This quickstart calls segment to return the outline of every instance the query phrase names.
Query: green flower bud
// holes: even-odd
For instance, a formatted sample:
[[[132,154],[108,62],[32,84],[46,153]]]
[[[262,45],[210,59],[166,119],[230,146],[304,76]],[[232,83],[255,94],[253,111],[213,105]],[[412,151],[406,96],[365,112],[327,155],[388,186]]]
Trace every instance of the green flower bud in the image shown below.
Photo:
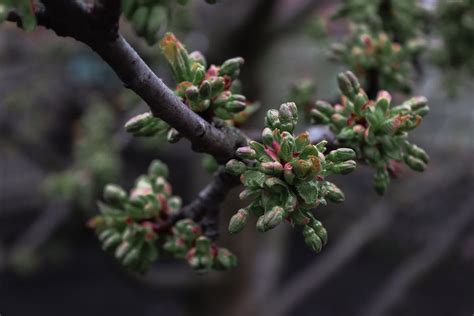
[[[250,147],[248,146],[243,146],[245,147],[241,147],[236,150],[236,155],[241,158],[244,159],[255,159],[256,157],[256,151]]]
[[[424,150],[416,145],[412,144],[411,144],[407,146],[407,150],[409,154],[421,160],[425,163],[427,164],[429,161],[429,157],[425,151],[426,150]]]
[[[127,193],[119,186],[111,184],[109,184],[105,187],[104,192],[104,194],[103,194],[105,201],[113,205],[117,205],[118,206],[123,205],[124,201],[125,203],[127,199]]]
[[[383,112],[384,113],[388,111],[392,97],[391,96],[387,91],[381,90],[380,92],[379,90],[377,97],[376,104],[375,106],[381,109]]]
[[[329,103],[325,101],[320,100],[315,103],[315,108],[326,117],[330,117],[334,112],[334,110],[333,106]]]
[[[326,193],[324,197],[335,203],[339,203],[344,202],[345,198],[344,194],[340,188],[339,188],[334,184],[330,182],[326,181],[324,186],[326,191]]]
[[[247,221],[247,220],[249,213],[247,209],[243,208],[244,209],[239,209],[236,214],[233,215],[230,220],[228,228],[229,232],[233,234],[240,232],[244,227]]]
[[[295,150],[299,152],[301,152],[306,146],[310,145],[311,141],[310,143],[309,133],[307,132],[302,132],[304,133],[300,133],[295,139]]]
[[[199,88],[199,95],[201,99],[207,99],[211,98],[211,85],[209,81],[208,80],[204,80],[201,84]]]
[[[354,73],[350,71],[346,71],[345,74],[346,76],[349,80],[351,84],[353,90],[356,95],[359,91],[361,87],[359,82],[357,78]]]
[[[282,207],[276,206],[269,211],[267,212],[262,216],[264,217],[263,221],[263,225],[264,231],[266,231],[274,228],[277,226],[284,220],[286,213]]]
[[[411,169],[415,171],[422,172],[426,169],[426,164],[420,159],[410,155],[404,155],[404,160],[405,162]]]
[[[115,247],[122,241],[120,234],[116,233],[114,233],[105,239],[102,245],[103,250],[107,251],[114,248]]]
[[[276,110],[272,109],[272,110],[267,111],[265,122],[266,126],[270,128],[271,129],[279,128],[280,126],[279,112]]]
[[[225,168],[228,173],[235,175],[239,175],[243,173],[246,169],[246,165],[242,162],[235,159],[229,160],[226,164]]]
[[[240,57],[236,57],[227,60],[222,64],[218,74],[221,76],[228,75],[232,77],[234,77],[244,63],[244,59]]]
[[[131,244],[127,241],[124,241],[117,247],[115,253],[115,257],[118,259],[122,259],[128,252],[131,248]]]
[[[282,172],[283,170],[283,166],[281,164],[281,163],[274,161],[270,162],[262,162],[260,166],[260,170],[264,173],[270,175],[279,176]]]
[[[196,63],[200,64],[205,68],[207,67],[207,63],[205,58],[203,54],[201,52],[197,51],[193,51],[193,52],[189,54],[189,58]]]
[[[126,122],[125,126],[125,130],[130,133],[134,133],[153,123],[156,119],[152,114],[151,112],[147,112],[140,114],[133,117]]]
[[[182,137],[182,136],[176,129],[172,128],[170,128],[167,134],[167,141],[171,143],[175,143],[179,141]]]
[[[293,172],[293,167],[290,163],[286,163],[284,166],[284,178],[287,183],[291,185],[292,184],[293,184],[295,178],[295,174]]]
[[[140,250],[136,248],[133,248],[126,254],[122,261],[123,265],[128,266],[129,266],[136,263],[140,258]]]
[[[151,175],[156,177],[160,176],[162,177],[167,178],[169,173],[168,168],[164,163],[159,160],[153,160],[149,167],[148,172]]]
[[[387,188],[390,181],[389,175],[387,171],[384,169],[379,169],[375,174],[373,179],[373,183],[375,191],[380,195],[383,195]]]
[[[290,133],[286,132],[281,133],[282,139],[280,145],[280,150],[278,154],[281,159],[286,162],[290,161],[293,157],[293,153],[295,150],[295,141],[293,137]]]
[[[223,91],[225,86],[225,82],[223,78],[221,77],[211,77],[209,82],[211,87],[211,96],[214,97],[218,95]]]
[[[323,246],[327,244],[328,238],[327,231],[323,226],[321,222],[313,218],[309,224],[310,227],[314,229],[315,232],[321,240],[323,245]]]
[[[349,160],[347,161],[346,161],[334,164],[331,168],[331,171],[337,174],[341,174],[343,175],[348,174],[355,170],[356,166],[356,162],[353,160]]]
[[[229,270],[237,266],[237,259],[231,252],[224,248],[219,248],[217,255],[215,259],[215,265],[216,269],[225,270]]]
[[[339,88],[342,94],[346,96],[354,95],[352,83],[346,74],[347,73],[339,73],[337,77],[337,80]]]
[[[266,127],[262,132],[262,140],[264,144],[268,146],[272,146],[273,140],[274,140],[272,131],[270,128]]]
[[[330,122],[330,118],[320,111],[321,110],[316,109],[312,109],[310,112],[310,116],[312,120],[313,123],[318,124],[326,124]]]
[[[354,150],[349,148],[338,148],[340,149],[332,150],[327,156],[326,154],[326,159],[335,162],[341,162],[346,161],[351,159],[355,159],[356,155]]]
[[[231,101],[226,103],[225,106],[226,110],[230,111],[228,112],[237,113],[243,111],[246,107],[246,103],[241,101],[237,101],[237,100],[235,101]]]
[[[206,73],[205,68],[204,66],[198,63],[194,63],[191,68],[192,79],[192,83],[197,84],[201,82],[205,77]]]
[[[303,234],[304,240],[307,246],[308,246],[314,251],[318,253],[322,250],[323,245],[321,240],[318,236],[314,230],[314,229],[307,225],[305,225],[303,229]]]
[[[199,90],[195,85],[188,87],[185,92],[186,96],[189,100],[194,102],[199,100]]]

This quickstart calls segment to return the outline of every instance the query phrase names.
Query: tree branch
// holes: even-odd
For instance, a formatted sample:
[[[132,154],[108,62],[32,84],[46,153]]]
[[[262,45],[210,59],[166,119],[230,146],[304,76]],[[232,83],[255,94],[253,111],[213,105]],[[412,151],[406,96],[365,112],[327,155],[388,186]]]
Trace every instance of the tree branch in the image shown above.
[[[53,30],[60,36],[71,37],[86,44],[108,63],[122,81],[126,87],[138,94],[148,105],[154,115],[165,121],[177,130],[191,142],[194,151],[208,153],[214,156],[219,162],[223,163],[233,157],[236,148],[246,143],[246,138],[238,130],[229,128],[218,128],[206,121],[184,104],[152,71],[118,31],[118,5],[113,5],[114,1],[103,0],[93,7],[82,5],[75,1],[42,0],[45,9],[37,12],[38,24]],[[104,9],[111,6],[115,9],[110,11]]]

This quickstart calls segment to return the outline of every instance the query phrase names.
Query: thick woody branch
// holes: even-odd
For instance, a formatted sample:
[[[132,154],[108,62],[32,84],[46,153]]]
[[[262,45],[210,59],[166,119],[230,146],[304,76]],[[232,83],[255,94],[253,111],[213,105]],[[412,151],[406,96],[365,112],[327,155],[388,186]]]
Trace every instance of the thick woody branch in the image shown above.
[[[194,151],[212,154],[221,164],[233,157],[235,149],[246,142],[245,137],[236,130],[225,128],[218,128],[205,120],[191,110],[180,100],[146,64],[137,53],[121,35],[118,31],[118,6],[113,4],[113,1],[102,0],[95,6],[86,6],[73,1],[42,0],[45,10],[37,13],[38,23],[53,30],[60,36],[68,36],[86,44],[107,62],[123,82],[125,86],[139,95],[148,105],[154,115],[165,121],[177,130],[191,142]],[[107,10],[111,5],[114,10]]]

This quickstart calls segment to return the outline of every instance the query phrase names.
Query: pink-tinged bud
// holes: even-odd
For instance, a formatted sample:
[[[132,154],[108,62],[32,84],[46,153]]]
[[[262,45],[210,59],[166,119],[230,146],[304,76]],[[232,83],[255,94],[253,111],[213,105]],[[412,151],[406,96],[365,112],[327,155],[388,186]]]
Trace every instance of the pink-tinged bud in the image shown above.
[[[190,61],[188,53],[184,47],[181,43],[175,36],[173,33],[166,33],[164,37],[160,42],[160,47],[164,55],[171,66],[175,78],[178,82],[187,81],[191,80],[190,67]]]
[[[260,169],[266,174],[271,175],[279,175],[282,173],[283,169],[283,167],[280,162],[274,161],[272,162],[265,162],[261,163]]]
[[[244,146],[246,147],[241,147],[237,149],[236,153],[238,157],[245,159],[255,159],[256,157],[256,151],[248,146]]]
[[[353,126],[353,131],[358,134],[363,135],[365,131],[365,127],[363,125],[357,124]]]
[[[377,95],[377,99],[375,100],[379,101],[381,99],[385,99],[390,103],[392,99],[392,97],[389,92],[385,91],[386,90],[383,90],[379,91]]]

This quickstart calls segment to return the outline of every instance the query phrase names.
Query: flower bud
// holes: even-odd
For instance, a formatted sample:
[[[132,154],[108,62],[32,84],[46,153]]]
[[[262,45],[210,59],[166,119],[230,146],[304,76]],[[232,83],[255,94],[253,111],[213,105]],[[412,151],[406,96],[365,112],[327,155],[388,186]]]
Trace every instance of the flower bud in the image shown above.
[[[189,58],[196,63],[202,64],[201,65],[205,68],[207,67],[207,63],[205,58],[203,54],[199,51],[194,51],[189,54]]]
[[[359,80],[357,78],[354,73],[350,71],[346,71],[345,74],[347,78],[348,78],[350,82],[354,93],[357,94],[361,88]]]
[[[249,213],[247,209],[243,208],[241,209],[240,209],[231,217],[228,228],[229,232],[233,234],[240,232],[244,227],[247,221]]]
[[[293,170],[294,174],[300,179],[304,179],[305,178],[311,173],[312,165],[311,161],[309,160],[304,160],[300,159],[293,163],[292,162]]]
[[[209,81],[208,80],[204,80],[201,84],[199,88],[199,95],[201,99],[209,99],[211,96],[211,85]]]
[[[277,226],[284,220],[285,216],[285,212],[283,208],[278,206],[274,206],[270,211],[265,213],[263,216],[264,216],[263,223],[264,231],[266,231],[274,228]]]
[[[228,112],[237,113],[242,111],[246,108],[246,104],[245,102],[234,100],[236,101],[231,101],[226,103],[225,106],[226,110],[230,111]]]
[[[338,85],[340,90],[343,95],[348,96],[353,95],[353,89],[352,84],[350,80],[345,73],[339,73],[337,77],[337,79]]]
[[[429,161],[429,157],[425,151],[426,150],[424,150],[416,145],[412,144],[411,144],[407,146],[407,151],[408,149],[409,154],[421,160],[425,163],[427,164]]]
[[[265,120],[266,125],[271,129],[279,128],[280,126],[279,112],[276,110],[272,109],[268,111],[267,112]]]
[[[245,164],[242,162],[235,159],[229,160],[226,164],[225,168],[228,173],[235,175],[239,175],[243,173],[246,169],[247,168]]]
[[[293,184],[295,177],[295,175],[292,170],[293,170],[293,166],[289,163],[286,163],[284,166],[284,178],[287,183],[291,185],[292,184]]]
[[[189,100],[194,102],[199,100],[199,90],[196,86],[192,85],[186,89],[185,94],[186,96]]]
[[[225,270],[229,270],[237,266],[237,260],[236,256],[231,253],[231,252],[224,248],[219,248],[217,255],[215,259],[215,264],[217,269]]]
[[[318,124],[326,124],[330,122],[330,121],[329,117],[317,109],[312,109],[310,112],[310,116],[312,120],[313,123]]]
[[[272,146],[273,140],[274,140],[272,131],[270,128],[266,127],[262,132],[262,140],[264,144],[268,146]]]
[[[379,195],[383,195],[387,188],[390,181],[389,175],[387,171],[384,169],[380,169],[374,174],[373,181],[373,185],[375,190]]]
[[[302,132],[304,133],[300,133],[295,139],[295,150],[299,152],[301,152],[305,147],[311,143],[310,140],[309,133],[307,132]]]
[[[326,245],[328,240],[327,231],[323,226],[321,222],[315,219],[312,219],[309,225],[312,229],[313,228],[316,234],[321,239],[323,246]]]
[[[206,74],[205,67],[202,65],[198,63],[194,63],[191,68],[192,82],[192,83],[197,84],[198,84],[204,79]]]
[[[295,149],[295,141],[293,137],[290,133],[286,132],[284,132],[280,135],[282,135],[281,145],[280,150],[278,154],[281,159],[286,162],[290,161],[293,157],[293,153]]]
[[[140,258],[140,250],[137,248],[133,248],[126,254],[122,261],[123,265],[128,266],[129,266],[137,262]]]
[[[115,257],[118,259],[122,259],[128,252],[131,248],[131,244],[127,241],[124,241],[116,248],[115,253]]]
[[[322,242],[315,232],[314,229],[307,225],[305,225],[303,229],[303,234],[304,240],[307,246],[308,246],[314,251],[318,253],[322,250]]]
[[[383,113],[387,112],[389,108],[392,97],[391,96],[387,91],[383,90],[382,90],[378,92],[378,93],[375,106],[381,109],[382,109]]]
[[[218,95],[223,91],[225,86],[225,82],[223,78],[221,77],[211,77],[209,81],[211,88],[211,96],[214,97]]]
[[[241,158],[244,159],[255,159],[256,157],[256,151],[250,147],[248,146],[243,146],[245,147],[241,147],[236,150],[236,155]]]
[[[282,173],[283,169],[283,167],[281,163],[274,161],[270,162],[262,162],[260,166],[260,169],[266,174],[271,175],[278,176]]]
[[[348,160],[346,161],[334,164],[331,168],[331,171],[337,174],[341,174],[343,175],[348,174],[355,170],[356,166],[356,162],[353,160]]]
[[[182,136],[176,129],[172,128],[170,128],[167,134],[167,141],[171,143],[175,143],[179,141],[182,137]]]
[[[227,75],[233,78],[237,75],[241,67],[244,63],[244,59],[240,57],[236,57],[227,60],[222,64],[220,69],[219,71],[219,75],[222,76]]]
[[[104,192],[104,194],[103,194],[105,201],[113,205],[119,206],[123,204],[126,201],[127,197],[127,193],[119,186],[111,184],[109,184],[105,187]]]
[[[339,203],[344,202],[345,198],[344,194],[340,188],[338,188],[335,184],[326,181],[325,186],[326,192],[325,197],[331,201],[335,203]]]
[[[422,172],[425,170],[426,166],[426,164],[420,159],[410,155],[405,155],[404,158],[405,163],[413,170],[415,171]]]
[[[325,101],[320,100],[315,103],[315,107],[316,109],[327,117],[329,117],[334,113],[334,109],[332,105],[329,103]]]
[[[356,155],[354,150],[349,148],[338,148],[340,149],[332,150],[327,156],[326,154],[326,159],[332,161],[337,162],[341,162],[346,161],[351,159],[355,159]]]
[[[135,116],[128,120],[125,124],[125,128],[127,132],[132,133],[138,132],[138,131],[147,126],[156,120],[157,118],[154,117],[151,112],[146,112]]]
[[[107,237],[103,242],[102,247],[104,251],[107,251],[114,248],[115,247],[122,241],[120,234],[116,233],[115,233]]]
[[[159,160],[154,160],[150,165],[148,171],[149,174],[156,177],[161,176],[165,178],[167,178],[169,173],[167,165],[162,162]]]

